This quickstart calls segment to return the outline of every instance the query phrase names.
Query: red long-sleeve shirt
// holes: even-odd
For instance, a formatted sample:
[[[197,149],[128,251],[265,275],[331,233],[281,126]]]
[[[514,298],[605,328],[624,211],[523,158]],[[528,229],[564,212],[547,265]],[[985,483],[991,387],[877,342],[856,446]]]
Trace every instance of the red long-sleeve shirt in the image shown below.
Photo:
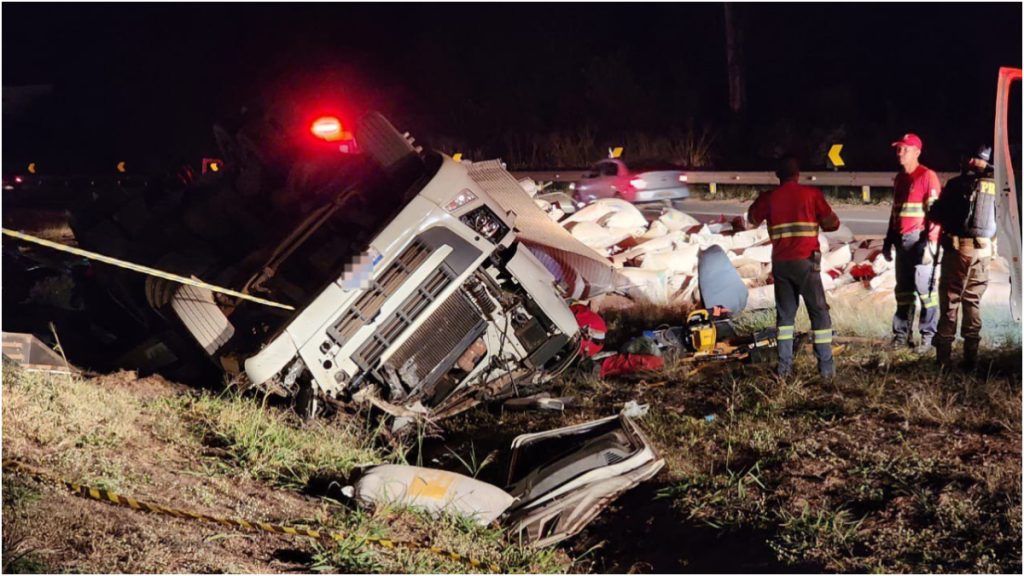
[[[921,231],[927,228],[929,241],[938,242],[940,227],[933,223],[927,223],[925,217],[927,211],[939,196],[941,187],[937,173],[920,164],[912,173],[899,172],[894,179],[894,199],[889,224],[889,232],[902,235]]]
[[[839,227],[839,219],[827,202],[819,189],[802,185],[794,181],[788,181],[772,191],[761,193],[748,211],[748,221],[755,225],[767,220],[769,233],[773,246],[772,259],[778,261],[808,259],[815,250],[819,250],[818,234],[819,226],[829,232]]]

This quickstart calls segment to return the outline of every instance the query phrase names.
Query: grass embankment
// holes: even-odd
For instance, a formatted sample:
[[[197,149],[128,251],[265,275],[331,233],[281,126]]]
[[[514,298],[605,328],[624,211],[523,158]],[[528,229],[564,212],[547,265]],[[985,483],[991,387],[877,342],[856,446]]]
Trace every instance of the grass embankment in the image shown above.
[[[617,412],[629,400],[649,404],[649,413],[640,420],[668,465],[656,478],[625,495],[568,545],[580,568],[601,572],[1021,572],[1021,357],[1019,333],[987,324],[986,343],[1009,347],[985,349],[977,372],[939,372],[931,356],[883,349],[884,342],[850,344],[837,356],[838,378],[829,385],[819,381],[809,346],[799,350],[795,377],[785,382],[773,377],[770,365],[721,364],[691,375],[692,365],[670,361],[664,371],[606,382],[584,368],[560,382],[554,394],[576,396],[581,406],[560,414],[478,410],[446,422],[448,450],[482,453],[505,444],[516,434],[579,422]],[[610,345],[621,345],[628,335],[665,323],[678,325],[685,311],[640,307],[608,316]],[[854,327],[884,336],[889,313],[838,307],[837,328],[848,336]],[[740,317],[740,325],[752,328],[774,322],[769,314]]]
[[[561,413],[523,413],[485,406],[442,422],[444,438],[426,438],[423,450],[385,448],[375,427],[351,416],[305,425],[284,410],[262,406],[258,399],[202,394],[153,378],[137,380],[127,373],[89,380],[33,375],[5,366],[3,385],[4,457],[20,457],[67,477],[154,501],[221,515],[276,522],[294,522],[350,532],[353,536],[331,546],[277,536],[255,535],[143,514],[85,500],[15,474],[3,474],[4,571],[173,572],[264,572],[317,570],[347,572],[449,572],[466,568],[425,552],[385,551],[366,545],[362,535],[422,539],[513,571],[690,572],[867,571],[911,572],[1021,572],[1021,359],[1019,328],[986,320],[985,350],[977,372],[938,372],[932,358],[864,343],[851,344],[837,357],[838,379],[828,385],[818,381],[809,349],[799,351],[795,377],[783,383],[772,376],[769,365],[720,364],[693,374],[690,365],[671,361],[665,370],[626,380],[602,381],[584,366],[555,384],[554,393],[578,397],[580,406]],[[562,426],[616,413],[629,399],[651,405],[641,422],[668,465],[657,477],[622,496],[587,529],[562,547],[538,552],[518,546],[497,528],[480,528],[458,517],[431,519],[407,510],[359,511],[331,500],[354,465],[408,459],[473,475],[501,485],[509,441],[518,434]],[[832,307],[839,334],[885,336],[890,306],[862,302]],[[609,345],[662,323],[678,324],[686,311],[640,307],[609,317]],[[749,314],[738,322],[748,329],[773,323],[771,314]]]
[[[556,551],[535,551],[512,543],[498,527],[481,528],[462,518],[432,519],[409,510],[381,508],[371,512],[357,510],[331,499],[356,465],[401,460],[403,454],[381,448],[374,428],[361,420],[339,417],[328,422],[302,423],[286,410],[263,406],[258,399],[200,393],[154,378],[136,379],[130,372],[90,379],[33,374],[5,364],[3,378],[3,457],[22,459],[68,479],[161,504],[223,516],[313,526],[352,534],[336,543],[316,543],[307,539],[249,533],[140,513],[74,497],[63,489],[7,472],[3,476],[3,572],[267,572],[294,571],[381,572],[462,572],[468,567],[425,551],[385,550],[365,543],[366,535],[427,542],[515,571],[559,571],[569,566],[565,555]]]

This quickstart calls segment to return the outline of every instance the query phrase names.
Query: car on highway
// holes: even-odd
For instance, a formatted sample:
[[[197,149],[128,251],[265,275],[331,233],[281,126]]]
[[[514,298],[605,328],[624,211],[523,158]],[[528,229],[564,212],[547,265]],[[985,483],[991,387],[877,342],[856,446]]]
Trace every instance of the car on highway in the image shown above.
[[[575,199],[580,202],[588,203],[601,198],[619,198],[635,203],[682,199],[689,198],[686,173],[677,167],[667,163],[655,163],[637,164],[631,169],[623,160],[616,158],[611,158],[597,162],[581,180],[572,184]]]

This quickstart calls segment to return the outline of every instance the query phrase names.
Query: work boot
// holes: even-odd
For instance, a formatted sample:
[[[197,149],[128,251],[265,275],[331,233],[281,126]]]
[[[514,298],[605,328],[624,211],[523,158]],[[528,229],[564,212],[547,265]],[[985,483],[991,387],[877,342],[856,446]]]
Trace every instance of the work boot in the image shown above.
[[[899,350],[904,348],[908,346],[909,342],[907,338],[903,336],[894,336],[886,347],[890,350]]]
[[[952,343],[939,340],[935,340],[936,360],[937,363],[940,368],[945,369],[949,367],[951,362]]]
[[[932,339],[923,339],[919,345],[913,349],[915,353],[919,355],[923,355],[927,354],[931,351],[932,347]]]
[[[979,345],[979,340],[965,340],[963,351],[964,353],[961,368],[966,371],[972,371],[976,368]]]

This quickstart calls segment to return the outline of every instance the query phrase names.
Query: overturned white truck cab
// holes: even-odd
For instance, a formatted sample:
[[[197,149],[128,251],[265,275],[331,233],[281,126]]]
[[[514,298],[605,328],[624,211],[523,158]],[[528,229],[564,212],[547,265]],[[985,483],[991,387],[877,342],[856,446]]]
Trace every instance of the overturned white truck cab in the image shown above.
[[[378,114],[368,114],[357,129],[356,140],[387,175],[385,187],[397,182],[408,189],[395,191],[387,209],[393,214],[359,251],[319,275],[328,279],[317,293],[291,299],[297,310],[244,359],[244,372],[252,385],[300,398],[302,411],[314,412],[320,399],[358,394],[395,415],[426,414],[439,418],[467,409],[483,399],[502,397],[545,381],[574,361],[579,329],[564,299],[567,290],[519,239],[516,206],[534,206],[515,179],[496,161],[466,165],[438,153],[422,152]],[[244,287],[249,293],[287,294],[288,269],[307,268],[315,253],[341,249],[352,207],[340,200],[314,213],[274,251],[274,258]],[[367,192],[353,188],[351,195]]]

